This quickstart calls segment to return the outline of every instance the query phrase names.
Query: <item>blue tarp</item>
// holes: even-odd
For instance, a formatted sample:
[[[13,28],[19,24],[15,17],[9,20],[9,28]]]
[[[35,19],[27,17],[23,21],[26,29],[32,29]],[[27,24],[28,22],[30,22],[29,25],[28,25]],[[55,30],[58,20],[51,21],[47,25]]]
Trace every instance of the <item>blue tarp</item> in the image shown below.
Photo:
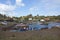
[[[37,23],[33,23],[29,25],[29,30],[38,30],[43,28],[47,28],[50,29],[55,26],[60,26],[60,23],[53,22],[49,22],[48,25],[42,25]]]

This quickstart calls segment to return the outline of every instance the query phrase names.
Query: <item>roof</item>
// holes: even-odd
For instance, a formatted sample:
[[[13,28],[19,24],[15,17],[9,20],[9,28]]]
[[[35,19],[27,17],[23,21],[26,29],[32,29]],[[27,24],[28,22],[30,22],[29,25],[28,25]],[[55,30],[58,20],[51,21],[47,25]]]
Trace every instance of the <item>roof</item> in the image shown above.
[[[50,18],[44,18],[44,20],[50,20]]]
[[[39,20],[42,21],[46,21],[43,19]]]
[[[28,26],[26,24],[20,23],[20,24],[15,25],[17,26]]]

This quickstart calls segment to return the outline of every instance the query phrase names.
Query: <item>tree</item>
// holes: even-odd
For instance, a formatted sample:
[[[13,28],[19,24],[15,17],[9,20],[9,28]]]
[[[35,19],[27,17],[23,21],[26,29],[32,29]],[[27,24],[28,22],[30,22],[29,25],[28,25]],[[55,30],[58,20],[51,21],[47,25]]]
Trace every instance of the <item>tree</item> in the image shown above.
[[[27,15],[27,17],[32,17],[32,14],[28,14],[30,15]]]

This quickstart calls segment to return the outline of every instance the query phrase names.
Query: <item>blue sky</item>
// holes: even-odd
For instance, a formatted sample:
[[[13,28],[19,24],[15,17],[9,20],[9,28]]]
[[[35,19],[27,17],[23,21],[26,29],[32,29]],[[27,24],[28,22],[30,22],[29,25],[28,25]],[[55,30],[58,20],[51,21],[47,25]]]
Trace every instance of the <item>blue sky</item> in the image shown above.
[[[40,15],[49,16],[56,15],[60,15],[60,0],[0,0],[0,13],[4,15],[5,14],[8,16],[17,16],[17,17],[21,16],[25,16],[29,14],[32,14],[34,16],[38,14]]]

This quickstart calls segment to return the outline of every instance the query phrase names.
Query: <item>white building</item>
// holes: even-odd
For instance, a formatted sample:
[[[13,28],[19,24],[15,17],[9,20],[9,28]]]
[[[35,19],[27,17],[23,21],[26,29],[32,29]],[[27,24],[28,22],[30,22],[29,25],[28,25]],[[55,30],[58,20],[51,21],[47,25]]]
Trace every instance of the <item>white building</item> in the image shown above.
[[[29,20],[32,20],[32,18],[29,18]]]
[[[43,22],[46,20],[42,19],[39,21]]]

